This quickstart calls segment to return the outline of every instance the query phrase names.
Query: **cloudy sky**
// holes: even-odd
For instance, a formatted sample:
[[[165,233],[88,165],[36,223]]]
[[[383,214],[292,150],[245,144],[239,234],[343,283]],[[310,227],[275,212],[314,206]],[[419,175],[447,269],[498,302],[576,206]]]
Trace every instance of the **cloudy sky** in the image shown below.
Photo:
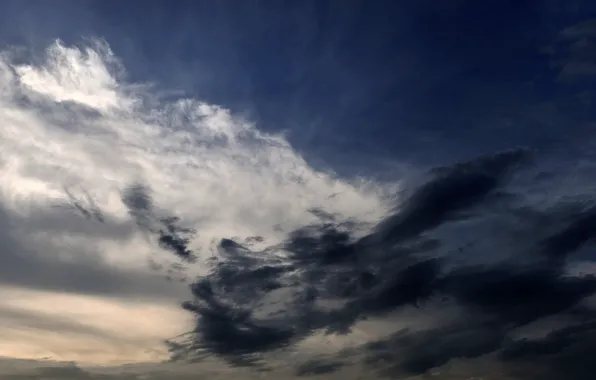
[[[584,353],[596,347],[596,281],[592,241],[596,224],[595,142],[596,8],[588,1],[422,1],[418,2],[344,1],[136,1],[4,0],[0,10],[0,379],[192,379],[202,376],[234,378],[291,377],[415,378],[433,373],[440,379],[480,376],[497,379],[557,379],[586,376],[596,370]]]

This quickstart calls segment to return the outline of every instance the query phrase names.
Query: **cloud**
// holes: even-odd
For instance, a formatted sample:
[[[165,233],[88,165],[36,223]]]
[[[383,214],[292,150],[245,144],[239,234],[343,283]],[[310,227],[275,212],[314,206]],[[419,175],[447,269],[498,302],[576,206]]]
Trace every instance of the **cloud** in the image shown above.
[[[0,357],[0,369],[3,375],[2,379],[13,380],[25,380],[42,378],[46,379],[70,379],[75,380],[91,379],[114,380],[135,380],[139,379],[158,380],[166,378],[176,380],[187,380],[196,379],[197,375],[214,379],[261,379],[264,373],[256,373],[234,368],[222,368],[221,363],[199,364],[141,364],[109,367],[98,367],[80,366],[75,363],[44,361],[4,359]],[[288,379],[294,378],[298,379],[309,375],[307,368],[316,369],[316,363],[312,362],[302,366],[306,371],[303,376],[293,373],[293,369],[281,366],[265,374],[273,377]],[[356,378],[360,373],[353,371],[349,373],[342,373],[342,378]],[[326,373],[330,378],[334,378],[332,374]]]
[[[140,361],[154,361],[164,359],[165,349],[162,343],[164,337],[178,334],[183,331],[190,320],[176,309],[174,300],[158,301],[154,299],[122,298],[59,293],[51,290],[43,291],[2,286],[3,297],[0,310],[1,332],[3,339],[0,343],[0,355],[22,358],[51,357],[55,360],[76,361],[84,365],[91,363],[116,364]]]
[[[98,208],[122,217],[124,211],[119,195],[124,189],[139,183],[149,185],[154,201],[165,210],[200,228],[200,234],[208,246],[213,236],[252,236],[269,232],[275,236],[274,224],[285,229],[297,227],[314,218],[307,210],[320,207],[347,217],[357,217],[373,221],[382,215],[384,203],[380,197],[385,190],[364,181],[352,184],[311,169],[300,155],[294,152],[282,136],[261,133],[250,123],[234,117],[227,110],[191,99],[182,99],[147,109],[142,104],[155,105],[155,96],[140,89],[130,96],[144,100],[132,108],[117,106],[128,93],[105,78],[112,56],[101,55],[107,47],[93,53],[57,44],[49,48],[47,61],[38,66],[11,65],[10,61],[4,63],[5,89],[3,116],[5,127],[2,131],[4,172],[23,196],[44,191],[46,197],[64,197],[64,186],[82,186],[95,194]],[[78,101],[76,97],[65,99],[62,92],[54,90],[53,83],[70,77],[69,86],[79,81],[85,93],[98,94],[94,101]],[[102,113],[96,117],[81,117],[81,109],[64,107],[65,102],[74,102]],[[27,75],[36,75],[38,85],[31,86]],[[54,118],[45,119],[49,112]],[[42,175],[52,173],[51,179]]]
[[[160,247],[173,253],[184,261],[193,262],[196,260],[196,256],[189,250],[190,239],[195,236],[196,230],[189,228],[185,228],[178,225],[179,218],[174,216],[164,217],[159,217],[155,215],[149,190],[140,185],[134,185],[124,191],[122,199],[130,214],[136,222],[139,227],[152,234],[158,236],[157,240]]]
[[[101,330],[64,316],[47,315],[5,306],[0,308],[0,320],[5,327],[13,328],[17,325],[27,325],[31,329],[35,329],[52,331],[59,334],[73,334],[90,335],[107,339],[115,339]]]
[[[352,235],[353,224],[319,213],[320,221],[289,233],[284,243],[258,250],[230,239],[221,239],[219,246],[220,254],[207,276],[201,276],[191,287],[194,298],[182,306],[196,316],[196,327],[170,347],[175,358],[193,358],[220,357],[238,366],[266,363],[277,352],[286,354],[298,349],[302,341],[322,333],[332,337],[352,334],[362,322],[387,323],[383,334],[353,348],[340,348],[328,359],[320,359],[312,369],[307,363],[296,372],[303,376],[340,371],[344,362],[364,364],[382,376],[418,376],[445,371],[446,366],[461,362],[465,373],[466,363],[490,359],[491,364],[503,371],[503,378],[526,378],[533,375],[538,358],[554,355],[570,346],[586,344],[576,331],[590,331],[596,316],[591,300],[596,292],[596,276],[591,273],[571,272],[572,264],[579,262],[581,252],[593,242],[593,198],[576,196],[579,189],[558,187],[547,204],[538,201],[535,191],[540,180],[553,181],[560,173],[533,151],[518,149],[493,154],[431,170],[424,181],[413,183],[393,213],[364,235]],[[554,318],[563,318],[563,322],[549,326],[546,339],[536,336],[520,337],[519,333]],[[427,320],[409,321],[402,316],[410,310],[418,310]],[[562,357],[551,378],[560,378],[568,361]],[[478,230],[475,226],[483,221],[494,227],[494,232]],[[483,249],[506,249],[508,254]],[[583,371],[594,367],[582,362]],[[475,239],[488,240],[474,245]],[[530,177],[533,187],[526,187]],[[535,176],[550,171],[551,175]]]
[[[80,49],[57,42],[48,48],[46,59],[24,64],[7,51],[0,62],[0,168],[3,178],[0,187],[1,290],[13,298],[0,300],[0,320],[31,323],[34,332],[12,327],[11,347],[22,347],[38,340],[67,357],[95,356],[98,362],[110,361],[96,352],[114,352],[124,361],[164,358],[162,353],[141,354],[142,348],[181,332],[165,343],[172,359],[216,363],[215,372],[243,373],[245,365],[261,371],[277,371],[276,363],[292,361],[295,376],[332,376],[359,368],[382,376],[418,376],[486,360],[511,378],[532,378],[538,360],[549,358],[550,377],[561,376],[575,359],[584,372],[593,367],[580,355],[581,347],[592,347],[596,277],[590,273],[573,273],[570,267],[594,260],[585,250],[592,249],[595,207],[589,175],[571,184],[566,168],[553,167],[546,156],[523,148],[496,152],[412,175],[412,179],[384,185],[362,179],[349,181],[311,168],[280,134],[267,134],[221,107],[192,99],[163,100],[149,85],[127,84],[122,66],[102,41]],[[182,272],[190,281],[189,287],[165,282],[154,269]],[[71,367],[58,370],[41,369],[38,374],[87,377],[87,370]],[[519,337],[523,330],[559,318],[542,336]],[[361,333],[351,349],[342,343],[323,345]],[[39,355],[30,346],[12,356]],[[64,331],[64,337],[49,337],[50,330]]]
[[[585,37],[592,37],[596,38],[596,20],[590,19],[592,20],[585,20],[574,25],[568,27],[564,29],[561,33],[561,37],[571,39]]]
[[[572,81],[596,75],[596,20],[587,20],[566,28],[561,32],[559,37],[565,44],[565,56],[559,57],[559,61],[555,65],[560,68],[559,79],[566,81]]]
[[[31,340],[43,342],[64,356],[82,357],[72,350],[86,341],[91,347],[86,351],[116,350],[82,334],[68,333],[64,337],[71,345],[47,336],[47,326],[58,326],[77,312],[79,305],[99,298],[98,310],[114,302],[126,306],[115,311],[120,316],[133,313],[140,301],[155,305],[161,311],[144,317],[154,321],[164,335],[159,338],[146,331],[138,333],[152,344],[187,327],[184,310],[174,308],[170,327],[157,317],[167,305],[177,305],[189,291],[184,284],[164,279],[165,275],[176,281],[207,272],[214,258],[233,255],[231,247],[216,244],[224,236],[256,248],[282,242],[286,233],[317,220],[316,209],[343,219],[357,219],[364,228],[385,215],[395,185],[384,187],[364,179],[347,180],[311,168],[303,157],[294,151],[283,135],[262,133],[255,125],[221,107],[192,98],[164,99],[151,84],[126,83],[126,70],[105,41],[90,41],[73,47],[57,40],[42,54],[14,49],[0,53],[0,218],[0,292],[23,290],[23,296],[44,292],[49,297],[68,296],[70,308],[60,308],[62,316],[48,315],[46,310],[25,311],[0,300],[0,316],[14,321],[19,312],[39,330],[38,339],[27,333],[11,342],[15,356],[31,355]],[[270,329],[247,324],[236,333],[248,343],[252,335],[264,336]],[[148,357],[138,345],[120,354],[120,360],[137,360]],[[102,328],[116,345],[125,332],[121,324]],[[227,322],[212,320],[213,333]],[[93,324],[81,321],[81,329],[93,330]],[[229,323],[237,319],[230,310]],[[269,275],[262,269],[254,276]],[[280,338],[272,330],[273,342]],[[98,361],[102,355],[88,355]],[[273,281],[263,287],[274,287]]]
[[[365,317],[380,316],[408,305],[417,305],[438,291],[449,288],[452,278],[458,284],[465,280],[453,277],[443,278],[441,261],[437,259],[416,257],[436,250],[439,244],[430,243],[423,235],[455,218],[459,212],[471,210],[497,195],[496,190],[506,182],[506,175],[527,156],[527,152],[519,150],[489,156],[435,171],[434,177],[414,191],[400,206],[394,215],[381,222],[370,234],[354,239],[351,235],[352,225],[326,221],[293,231],[282,245],[261,251],[254,251],[229,239],[222,239],[219,245],[221,261],[215,264],[210,274],[191,285],[194,299],[183,306],[197,316],[197,326],[185,342],[173,345],[176,355],[208,353],[234,359],[288,346],[320,330],[338,333],[349,331],[353,324]],[[283,303],[277,311],[269,313],[263,303]],[[326,307],[335,302],[335,308]]]
[[[300,365],[297,371],[297,376],[307,376],[328,374],[336,371],[344,365],[340,361],[330,362],[326,362],[322,361],[312,360]]]
[[[21,86],[31,93],[47,97],[59,103],[70,102],[104,113],[119,111],[130,112],[135,104],[136,99],[125,93],[127,87],[118,82],[120,78],[113,76],[120,71],[119,63],[107,45],[100,41],[95,41],[93,45],[80,49],[70,48],[58,41],[46,50],[46,60],[42,67],[24,64],[13,67]]]
[[[135,297],[157,299],[167,299],[180,294],[181,287],[169,284],[153,273],[132,268],[112,266],[102,258],[102,253],[96,244],[106,240],[112,240],[116,243],[120,243],[121,248],[126,249],[126,243],[132,240],[134,232],[133,225],[109,220],[104,223],[86,223],[80,216],[73,213],[59,212],[51,208],[36,208],[34,212],[17,213],[5,208],[0,203],[0,238],[3,244],[0,271],[0,285],[61,292],[118,297]]]

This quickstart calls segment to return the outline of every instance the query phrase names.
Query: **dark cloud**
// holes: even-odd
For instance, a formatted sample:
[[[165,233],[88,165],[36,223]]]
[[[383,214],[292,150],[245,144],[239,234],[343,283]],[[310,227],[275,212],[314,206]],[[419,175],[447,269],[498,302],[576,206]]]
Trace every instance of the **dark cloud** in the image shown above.
[[[381,224],[378,234],[392,241],[398,241],[409,237],[416,236],[423,232],[438,226],[451,218],[456,217],[458,212],[469,209],[484,200],[494,190],[501,185],[506,176],[511,170],[512,166],[519,164],[528,156],[529,152],[520,149],[504,152],[448,167],[438,168],[433,171],[434,178],[417,189],[407,200],[400,211]]]
[[[358,221],[343,221],[321,209],[311,210],[319,221],[289,233],[281,244],[257,250],[252,243],[265,241],[257,236],[242,242],[224,237],[214,248],[217,253],[208,263],[208,273],[190,284],[192,298],[181,306],[196,317],[194,328],[186,334],[167,342],[173,360],[204,360],[212,356],[225,360],[235,366],[252,366],[266,371],[263,360],[267,355],[293,351],[304,338],[320,333],[336,335],[349,334],[355,324],[366,319],[393,321],[398,331],[349,351],[341,351],[336,358],[311,360],[295,369],[298,376],[330,374],[347,365],[344,359],[358,360],[384,376],[408,376],[425,374],[458,360],[478,360],[491,355],[515,378],[523,378],[540,358],[555,356],[562,361],[551,360],[552,372],[560,374],[569,364],[559,354],[565,353],[571,361],[573,346],[590,346],[596,312],[586,302],[596,291],[596,277],[592,275],[570,275],[567,270],[576,253],[591,245],[596,217],[596,205],[588,199],[554,202],[552,207],[537,207],[527,202],[519,183],[536,174],[536,157],[529,151],[520,148],[430,170],[422,183],[414,184],[391,216],[382,221],[365,236],[357,237]],[[138,226],[153,236],[160,247],[188,263],[195,255],[190,246],[196,231],[183,227],[180,219],[163,210],[154,202],[147,187],[133,186],[123,192],[122,199]],[[574,325],[559,326],[544,338],[520,338],[516,335],[519,330],[556,316],[567,316]],[[435,316],[428,326],[411,326],[405,329],[397,316],[405,310],[423,310]],[[471,236],[480,231],[472,228],[480,219],[489,224],[498,221],[500,234]],[[461,261],[462,254],[471,257],[497,257],[492,261]],[[502,242],[507,231],[516,231],[515,237]],[[556,175],[538,177],[556,181]],[[510,253],[490,252],[498,247]],[[476,240],[486,240],[481,244],[468,244]]]
[[[172,252],[177,256],[185,261],[192,262],[196,260],[196,258],[192,252],[188,247],[192,237],[195,233],[195,230],[178,226],[179,218],[175,217],[167,217],[159,219],[163,226],[158,232],[159,236],[158,241],[159,245],[164,249]]]
[[[337,361],[331,361],[327,362],[319,360],[312,360],[298,366],[296,373],[299,376],[303,376],[322,375],[332,373],[343,367],[344,363]]]
[[[525,325],[547,316],[554,315],[569,309],[582,299],[596,292],[596,277],[591,276],[579,277],[569,277],[553,272],[550,268],[544,269],[525,268],[521,269],[503,267],[497,268],[483,268],[474,272],[454,273],[447,276],[438,289],[448,296],[452,296],[459,304],[492,316],[501,324]]]
[[[441,366],[455,359],[479,357],[499,351],[501,360],[517,367],[527,366],[526,371],[533,367],[528,363],[538,366],[538,361],[554,355],[570,346],[591,344],[593,326],[596,319],[596,310],[581,306],[581,301],[596,293],[596,277],[592,275],[573,276],[565,273],[565,261],[549,259],[554,254],[564,257],[574,252],[592,236],[583,229],[590,229],[591,208],[585,213],[581,213],[571,220],[560,230],[536,243],[536,250],[545,254],[548,260],[530,264],[512,263],[501,263],[495,266],[482,266],[458,268],[433,279],[431,291],[441,299],[439,307],[434,306],[430,310],[440,313],[442,308],[453,304],[461,309],[459,318],[445,326],[422,331],[402,331],[386,339],[367,345],[363,350],[371,364],[383,362],[379,370],[396,375],[409,375],[422,374]],[[567,315],[585,322],[576,327],[565,327],[548,334],[546,338],[533,340],[527,339],[519,341],[514,338],[516,329],[550,317]],[[556,368],[546,377],[535,377],[558,379],[566,376],[562,368]],[[596,368],[583,361],[581,371],[592,371]],[[528,372],[524,372],[519,378],[528,378]]]
[[[470,218],[469,212],[498,198],[512,171],[529,158],[530,151],[513,150],[434,170],[429,173],[432,178],[413,191],[396,212],[365,237],[353,239],[354,224],[335,222],[332,217],[324,214],[320,223],[304,227],[290,233],[284,244],[257,252],[229,239],[223,239],[219,245],[219,261],[213,264],[210,274],[191,285],[193,300],[183,305],[197,317],[196,327],[185,342],[174,344],[173,351],[177,357],[196,353],[219,356],[234,360],[246,356],[255,358],[267,351],[287,347],[319,330],[335,334],[349,332],[353,324],[368,317],[381,317],[406,306],[420,307],[438,297],[445,303],[464,308],[474,323],[476,317],[489,320],[494,327],[494,343],[481,352],[490,352],[497,348],[509,325],[522,324],[566,310],[595,290],[592,279],[568,279],[552,268],[516,270],[507,266],[450,269],[445,259],[435,257],[442,243],[429,235],[433,230],[462,218]],[[409,368],[429,369],[422,363],[442,363],[462,350],[447,349],[440,360],[425,359]],[[282,257],[269,254],[277,249],[289,253]],[[437,335],[447,330],[436,330]],[[412,362],[416,351],[412,350]]]
[[[56,367],[39,368],[34,375],[14,375],[9,378],[16,380],[18,379],[21,380],[41,378],[47,379],[76,380],[94,379],[99,378],[87,372],[75,365],[70,365],[72,366]]]
[[[543,338],[530,340],[524,339],[508,346],[500,353],[500,357],[507,365],[511,374],[518,377],[533,380],[543,379],[548,380],[555,380],[567,378],[590,378],[594,375],[595,367],[591,353],[596,349],[596,321],[591,321],[567,327],[552,332]]]
[[[497,327],[487,324],[473,322],[473,324],[459,325],[461,324],[420,331],[404,331],[396,333],[388,338],[365,345],[366,356],[365,360],[367,364],[382,374],[393,376],[399,375],[404,376],[425,373],[434,368],[440,367],[455,358],[476,358],[494,351],[499,348],[504,338],[501,330]]]
[[[37,380],[41,379],[64,380],[136,380],[142,379],[153,380],[171,379],[176,380],[188,380],[197,378],[196,371],[190,372],[189,370],[181,371],[171,368],[164,369],[164,365],[159,365],[145,366],[141,365],[131,369],[130,366],[114,367],[110,368],[84,367],[72,362],[56,362],[49,360],[44,361],[11,359],[5,360],[0,360],[0,368],[2,380]],[[203,370],[202,375],[208,374],[209,378],[219,378],[217,373],[213,371]]]
[[[591,240],[596,236],[596,207],[592,206],[579,211],[573,216],[571,221],[562,229],[558,232],[548,237],[544,240],[539,248],[539,252],[554,260],[564,258],[570,253],[572,253]]]
[[[443,251],[467,240],[460,237],[470,233],[470,225],[487,213],[514,214],[518,224],[520,198],[510,185],[519,176],[531,174],[530,152],[517,149],[429,171],[427,180],[411,190],[396,211],[365,236],[356,238],[357,222],[341,220],[320,210],[313,210],[319,221],[289,233],[283,243],[258,250],[252,245],[259,237],[241,242],[224,237],[215,248],[217,254],[208,264],[208,273],[190,284],[192,298],[181,306],[196,318],[193,330],[167,343],[174,359],[204,360],[213,356],[237,366],[252,366],[266,371],[265,355],[293,352],[300,341],[315,334],[348,335],[356,323],[368,319],[392,320],[400,330],[329,359],[311,360],[295,369],[299,377],[334,373],[348,365],[346,360],[357,360],[383,376],[407,376],[427,374],[457,360],[477,360],[490,355],[514,378],[561,378],[565,372],[585,376],[593,367],[581,350],[596,346],[594,331],[596,311],[588,302],[596,292],[596,275],[567,273],[578,251],[592,246],[596,207],[589,198],[525,212],[523,231],[541,231],[510,242],[511,253],[494,262],[474,264],[458,261],[457,256]],[[118,271],[87,255],[67,263],[47,260],[19,244],[10,226],[11,212],[2,209],[0,235],[4,244],[0,282],[24,287],[100,294],[135,295],[164,293],[163,284]],[[154,237],[161,248],[188,263],[194,255],[189,245],[196,231],[183,227],[180,219],[159,209],[144,186],[127,188],[122,197],[137,225]],[[518,338],[517,331],[560,315],[570,320],[542,337]],[[428,326],[414,326],[404,329],[397,315],[406,310],[421,310],[436,315]],[[67,329],[61,321],[43,320],[48,329]],[[533,371],[540,360],[548,360],[549,374]],[[92,219],[88,222],[107,229],[112,219]],[[496,236],[482,236],[489,250]],[[487,255],[472,246],[466,255]],[[15,311],[5,310],[0,316],[16,318]]]
[[[169,215],[159,215],[160,211],[156,209],[149,188],[140,184],[134,184],[123,191],[121,199],[128,209],[129,213],[141,228],[156,237],[160,247],[174,254],[179,258],[190,263],[196,261],[196,257],[189,248],[189,244],[196,233],[194,229],[184,227],[180,225],[180,218]]]
[[[77,197],[67,188],[64,189],[70,204],[79,212],[88,219],[94,219],[98,221],[103,223],[105,220],[103,213],[95,201],[87,191],[84,191],[83,197],[82,199]]]
[[[234,365],[253,365],[260,362],[267,352],[292,350],[297,342],[317,332],[348,334],[355,323],[371,317],[401,323],[395,312],[418,308],[437,316],[429,326],[411,326],[350,351],[342,350],[337,358],[319,359],[298,368],[296,373],[301,376],[333,373],[345,365],[344,360],[363,363],[380,375],[393,377],[419,375],[439,370],[452,362],[493,357],[505,372],[502,378],[533,378],[533,367],[543,358],[554,358],[549,379],[561,378],[576,357],[572,353],[576,346],[591,346],[596,312],[584,302],[596,293],[596,277],[592,275],[570,275],[566,266],[574,260],[574,254],[592,243],[595,207],[588,198],[520,213],[519,188],[510,185],[516,178],[535,175],[530,152],[517,149],[430,171],[430,179],[413,189],[392,215],[363,237],[354,239],[354,223],[343,223],[321,212],[320,222],[291,232],[284,244],[256,251],[231,239],[223,239],[218,248],[220,254],[209,274],[191,285],[193,299],[183,306],[196,316],[196,328],[181,341],[170,344],[176,358],[204,358],[212,355],[226,359]],[[460,235],[466,235],[475,218],[482,218],[486,212],[504,214],[503,221],[516,221],[512,230],[541,231],[495,245],[511,251],[509,255],[478,251],[472,246],[465,254],[501,257],[495,262],[468,264],[443,251],[454,242],[467,242]],[[556,316],[566,316],[579,327],[558,326],[545,338],[520,338],[516,335],[519,330]],[[571,372],[579,374],[594,368],[587,360],[577,364],[584,370]],[[489,240],[482,249],[491,249],[491,239],[501,239],[503,235],[477,237]],[[281,249],[286,255],[271,255]],[[440,232],[448,226],[449,233]]]
[[[422,374],[442,366],[455,359],[476,358],[496,352],[503,352],[503,358],[517,357],[520,361],[524,360],[523,355],[544,355],[553,350],[547,344],[560,344],[564,348],[564,343],[573,342],[574,338],[560,339],[555,342],[543,341],[528,341],[518,342],[513,337],[516,328],[529,325],[539,320],[566,312],[572,313],[580,298],[595,293],[594,278],[567,280],[558,282],[554,279],[539,278],[544,274],[507,275],[503,276],[481,271],[474,276],[476,281],[463,280],[458,284],[464,292],[452,294],[464,307],[456,321],[440,327],[419,331],[402,331],[392,336],[367,345],[362,350],[370,364],[384,362],[383,366],[378,366],[379,370],[397,375],[413,375]],[[591,310],[587,317],[592,318],[596,317]],[[437,313],[441,313],[441,308],[430,309]],[[457,276],[450,281],[458,282]]]

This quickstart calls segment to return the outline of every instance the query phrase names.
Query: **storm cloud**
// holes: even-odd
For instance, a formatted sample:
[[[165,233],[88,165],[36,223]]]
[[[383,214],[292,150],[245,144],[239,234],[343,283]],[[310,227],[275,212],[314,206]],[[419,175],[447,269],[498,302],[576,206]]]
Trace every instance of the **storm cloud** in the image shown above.
[[[594,211],[589,199],[582,199],[576,206],[565,203],[534,211],[533,223],[525,218],[523,228],[530,232],[545,220],[557,220],[556,225],[509,247],[511,253],[494,262],[461,261],[462,255],[483,254],[468,248],[457,255],[444,253],[444,246],[454,246],[440,229],[447,227],[465,236],[470,221],[490,213],[519,227],[518,213],[519,198],[515,181],[534,174],[539,156],[523,148],[482,157],[429,171],[426,182],[420,183],[395,207],[395,212],[362,236],[352,233],[353,224],[322,218],[319,222],[291,232],[283,244],[254,251],[240,242],[222,238],[219,247],[220,253],[209,274],[191,285],[193,299],[182,306],[196,316],[196,328],[171,348],[176,358],[217,356],[237,365],[247,365],[266,357],[268,352],[289,350],[303,340],[321,332],[332,335],[349,335],[356,324],[371,319],[393,321],[398,331],[350,350],[340,350],[336,358],[316,365],[325,373],[342,367],[333,360],[358,357],[383,374],[405,376],[420,375],[441,367],[453,360],[482,358],[493,354],[503,363],[531,360],[573,344],[584,344],[572,331],[591,328],[596,311],[587,303],[596,290],[596,277],[592,274],[571,274],[568,263],[574,262],[573,254],[589,244],[595,235],[591,227]],[[518,338],[518,332],[543,321],[562,316],[568,318],[567,325],[555,326],[546,338]],[[400,328],[399,312],[410,309],[433,314],[431,325]],[[302,375],[318,373],[301,367],[296,371]]]

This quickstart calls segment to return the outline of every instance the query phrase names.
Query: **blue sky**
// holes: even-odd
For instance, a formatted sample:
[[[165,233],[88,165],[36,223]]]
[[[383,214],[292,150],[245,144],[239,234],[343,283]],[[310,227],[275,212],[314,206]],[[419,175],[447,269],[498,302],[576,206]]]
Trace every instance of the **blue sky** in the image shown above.
[[[368,373],[371,362],[393,352],[390,374],[423,374],[460,356],[468,358],[452,368],[472,374],[479,367],[508,372],[518,335],[554,328],[553,340],[574,335],[569,326],[555,318],[595,317],[593,278],[576,273],[593,273],[591,236],[583,226],[595,224],[593,201],[595,165],[596,4],[589,1],[538,0],[304,1],[215,1],[7,0],[0,2],[0,244],[0,337],[0,371],[52,373],[52,365],[75,380],[91,375],[64,362],[104,367],[118,380],[127,370],[159,379],[159,370],[184,378],[196,370],[219,374],[247,374],[244,348],[287,375]],[[204,368],[160,362],[178,353],[205,355]],[[507,291],[522,283],[532,312],[522,313]],[[526,254],[518,264],[528,270],[521,274],[496,264]],[[428,340],[445,336],[444,350],[427,350]],[[430,296],[438,292],[458,301],[443,305]],[[363,251],[355,265],[337,257]],[[563,359],[553,362],[552,377],[567,367]],[[534,266],[533,259],[554,265],[552,273]],[[181,335],[189,339],[166,347],[164,340]],[[567,257],[576,254],[569,267],[549,256]],[[407,261],[394,262],[396,252],[407,252]],[[326,257],[321,261],[310,254],[304,245]],[[494,291],[486,277],[504,286]],[[521,364],[534,368],[531,357]],[[478,294],[465,290],[477,286]]]
[[[545,145],[558,137],[537,122],[525,119],[523,114],[527,109],[577,90],[554,82],[558,74],[543,49],[553,44],[564,27],[596,12],[588,2],[527,1],[476,2],[466,1],[378,2],[288,1],[238,2],[181,1],[172,6],[160,1],[59,1],[3,2],[8,19],[2,23],[3,41],[42,48],[58,36],[68,43],[79,43],[84,36],[106,38],[115,53],[126,63],[131,81],[151,81],[174,91],[181,91],[249,115],[265,130],[291,130],[291,142],[299,148],[326,156],[346,150],[433,164],[456,152],[470,155],[513,145]],[[579,113],[562,110],[561,118],[577,118]],[[507,119],[510,124],[494,126],[498,119]],[[347,158],[342,156],[334,162],[337,167]]]

